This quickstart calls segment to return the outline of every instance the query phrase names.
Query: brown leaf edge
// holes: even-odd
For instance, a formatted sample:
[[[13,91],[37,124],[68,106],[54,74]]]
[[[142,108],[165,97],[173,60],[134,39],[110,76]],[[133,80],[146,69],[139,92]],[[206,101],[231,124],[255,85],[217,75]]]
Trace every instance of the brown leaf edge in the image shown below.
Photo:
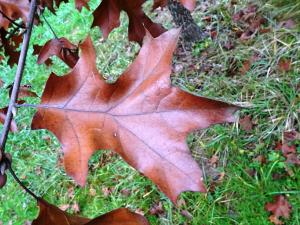
[[[149,223],[145,217],[139,214],[132,212],[126,208],[120,208],[100,216],[92,220],[85,218],[71,215],[61,210],[57,207],[51,204],[40,198],[38,201],[38,205],[40,209],[38,217],[32,223],[32,225],[91,225],[149,225]]]

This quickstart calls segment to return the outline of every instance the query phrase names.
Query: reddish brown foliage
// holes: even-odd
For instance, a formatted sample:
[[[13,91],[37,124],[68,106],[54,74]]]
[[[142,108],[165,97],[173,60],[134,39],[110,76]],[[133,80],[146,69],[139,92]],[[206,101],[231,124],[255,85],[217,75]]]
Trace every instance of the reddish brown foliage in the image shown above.
[[[7,16],[12,20],[16,20],[20,18],[25,22],[29,13],[29,4],[28,0],[1,0],[0,3],[0,10]],[[3,29],[7,30],[10,24],[10,21],[1,14],[0,15],[0,28],[5,28]]]
[[[92,220],[85,218],[75,216],[71,216],[55,206],[48,203],[41,198],[38,202],[40,209],[39,215],[37,219],[33,221],[32,225],[55,225],[53,224],[60,225],[121,225],[119,224],[126,225],[149,225],[146,219],[142,216],[138,214],[130,212],[128,209],[122,208],[113,211]]]
[[[281,222],[279,219],[279,217],[283,217],[288,219],[290,215],[291,209],[292,211],[292,206],[290,205],[285,197],[281,195],[277,195],[279,196],[275,196],[274,199],[273,203],[268,203],[265,205],[265,209],[270,212],[272,212],[272,215],[269,217],[270,221],[276,224],[281,224]]]
[[[298,155],[296,150],[296,146],[295,145],[291,145],[287,143],[283,143],[283,145],[281,142],[277,144],[275,148],[277,150],[281,150],[283,154],[286,159],[286,163],[292,164],[300,166],[300,159]]]
[[[79,184],[84,185],[88,171],[88,160],[97,149],[112,149],[121,155],[129,164],[154,181],[165,194],[175,203],[179,194],[184,191],[205,191],[201,175],[201,170],[190,154],[185,140],[188,133],[196,129],[205,128],[213,124],[234,121],[233,112],[237,110],[236,106],[192,95],[170,85],[170,78],[172,54],[175,48],[179,34],[179,30],[172,30],[155,39],[148,33],[138,57],[115,84],[107,84],[96,69],[96,58],[95,51],[89,37],[81,45],[81,56],[77,64],[69,74],[61,77],[52,74],[47,82],[42,98],[42,104],[34,118],[32,125],[32,129],[48,129],[56,135],[63,147],[65,169]]]
[[[71,68],[73,68],[77,62],[79,57],[78,56],[78,50],[77,46],[72,44],[70,41],[65,38],[61,38],[59,39],[53,39],[48,41],[41,49],[39,53],[38,60],[38,64],[41,64],[47,61],[50,57],[54,55],[58,57],[63,61]]]
[[[75,4],[77,9],[80,11],[81,11],[83,7],[86,7],[88,10],[89,8],[88,4],[89,0],[75,0]]]
[[[291,70],[291,63],[292,63],[290,59],[280,59],[278,63],[278,69],[282,72],[287,72]]]
[[[240,119],[239,123],[242,129],[246,131],[247,132],[251,132],[253,128],[253,123],[251,117],[248,115],[246,115],[246,116]]]
[[[94,18],[93,26],[99,26],[103,33],[104,38],[107,38],[110,32],[115,28],[119,27],[120,23],[120,12],[123,10],[128,14],[129,20],[128,36],[130,41],[135,41],[141,44],[146,32],[145,33],[145,28],[150,32],[153,37],[157,37],[161,34],[166,31],[162,26],[156,23],[152,22],[150,18],[142,11],[142,6],[145,0],[137,0],[133,1],[129,0],[103,0],[98,8],[93,12]]]

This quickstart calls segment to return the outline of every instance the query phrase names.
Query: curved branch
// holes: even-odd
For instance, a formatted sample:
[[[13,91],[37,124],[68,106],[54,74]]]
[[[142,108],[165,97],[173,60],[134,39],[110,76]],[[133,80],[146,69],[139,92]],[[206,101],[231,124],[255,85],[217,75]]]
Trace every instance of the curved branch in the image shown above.
[[[29,194],[38,201],[39,199],[39,197],[35,194],[23,184],[23,183],[17,176],[11,166],[11,162],[6,158],[4,160],[6,163],[7,168],[17,183]]]

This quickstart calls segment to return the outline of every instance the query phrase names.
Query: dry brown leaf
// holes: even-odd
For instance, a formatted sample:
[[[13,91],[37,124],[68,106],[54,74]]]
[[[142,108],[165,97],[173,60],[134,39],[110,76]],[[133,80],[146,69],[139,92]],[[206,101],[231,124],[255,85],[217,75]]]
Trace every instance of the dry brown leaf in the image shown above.
[[[32,129],[47,129],[54,133],[63,146],[65,171],[81,185],[85,184],[88,171],[88,161],[92,154],[99,149],[111,149],[118,153],[128,163],[150,179],[175,203],[179,193],[186,191],[206,191],[202,180],[201,169],[190,153],[186,141],[187,134],[196,129],[206,128],[211,125],[219,123],[236,121],[233,114],[239,107],[229,104],[193,95],[171,86],[170,78],[172,57],[179,35],[179,30],[175,29],[165,33],[158,38],[154,38],[148,33],[138,56],[115,84],[106,83],[96,69],[96,56],[90,37],[81,44],[81,56],[77,64],[69,74],[61,77],[52,74],[47,82],[42,98],[42,102],[32,122]]]
[[[98,26],[101,28],[104,38],[106,39],[111,31],[115,28],[119,27],[120,23],[120,12],[124,11],[128,14],[129,20],[128,37],[130,41],[135,41],[141,44],[144,37],[146,33],[145,28],[150,32],[153,37],[157,37],[166,31],[162,26],[156,23],[152,22],[150,18],[142,11],[142,6],[145,0],[137,0],[133,1],[129,0],[103,0],[98,8],[93,12],[94,18],[93,26]]]
[[[44,199],[39,199],[38,203],[40,210],[38,218],[33,221],[32,225],[122,225],[149,225],[145,217],[131,212],[127,209],[123,208],[117,209],[92,220],[85,218],[70,215],[61,210],[55,206],[48,203]]]
[[[253,129],[253,123],[251,117],[252,116],[247,115],[245,116],[239,120],[239,123],[242,129],[247,132],[251,132]]]
[[[273,217],[272,218],[273,222],[275,218],[279,219],[279,217],[283,217],[287,219],[290,217],[290,213],[292,209],[292,207],[288,202],[286,198],[282,195],[278,195],[273,198],[273,202],[271,203],[266,203],[265,208],[267,211],[272,212]]]

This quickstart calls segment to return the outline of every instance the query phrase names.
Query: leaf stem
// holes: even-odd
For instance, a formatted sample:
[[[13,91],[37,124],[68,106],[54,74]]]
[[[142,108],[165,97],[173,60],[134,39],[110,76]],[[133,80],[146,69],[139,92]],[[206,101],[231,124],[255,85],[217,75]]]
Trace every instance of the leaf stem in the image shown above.
[[[15,108],[15,104],[18,96],[23,73],[27,54],[33,26],[34,18],[37,8],[37,0],[32,0],[31,3],[30,8],[30,12],[28,18],[28,22],[26,30],[24,37],[21,51],[18,63],[15,79],[9,104],[8,109],[3,128],[0,139],[0,161],[2,157],[5,150],[5,147],[8,135],[13,117],[13,112]]]

